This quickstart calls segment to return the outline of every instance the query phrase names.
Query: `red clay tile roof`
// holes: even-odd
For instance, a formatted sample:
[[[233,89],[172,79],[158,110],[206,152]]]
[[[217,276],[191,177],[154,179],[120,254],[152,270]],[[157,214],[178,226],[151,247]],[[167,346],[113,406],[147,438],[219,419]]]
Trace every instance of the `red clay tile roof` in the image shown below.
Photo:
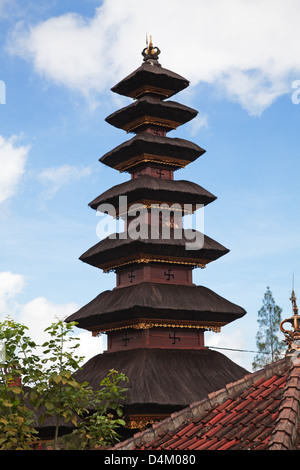
[[[300,450],[300,433],[299,429],[300,417],[300,361],[294,362],[284,359],[268,366],[257,372],[249,374],[236,382],[228,384],[225,388],[209,394],[207,398],[173,414],[168,418],[154,425],[145,431],[138,433],[126,441],[117,444],[113,449],[122,450],[228,450]]]

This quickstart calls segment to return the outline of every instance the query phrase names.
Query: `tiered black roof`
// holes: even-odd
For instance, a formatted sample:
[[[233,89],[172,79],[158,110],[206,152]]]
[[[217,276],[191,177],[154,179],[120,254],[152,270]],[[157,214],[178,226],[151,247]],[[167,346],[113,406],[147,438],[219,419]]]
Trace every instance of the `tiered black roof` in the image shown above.
[[[128,106],[121,109],[113,113],[105,119],[110,124],[125,131],[137,133],[145,129],[145,127],[150,125],[166,131],[170,131],[191,120],[196,117],[198,111],[184,105],[171,101],[167,101],[165,102],[149,96],[144,96]]]
[[[139,164],[152,162],[162,164],[175,169],[183,167],[192,162],[205,153],[205,150],[194,143],[180,138],[173,138],[155,135],[143,132],[136,135],[131,139],[123,143],[101,157],[100,162],[112,168],[122,171],[129,171],[136,168]]]
[[[147,175],[143,175],[139,177],[117,185],[109,189],[89,203],[89,206],[94,209],[98,208],[100,204],[110,204],[116,208],[119,203],[119,197],[123,196],[127,196],[127,202],[129,206],[138,202],[150,201],[154,204],[160,204],[164,201],[172,204],[185,205],[189,204],[194,207],[201,204],[206,205],[214,201],[216,197],[197,184],[186,181],[162,179]]]
[[[207,349],[200,350],[135,349],[114,353],[107,353],[98,355],[88,361],[82,370],[77,373],[76,379],[81,382],[88,381],[96,390],[101,381],[105,378],[111,369],[122,371],[129,379],[130,392],[124,402],[125,410],[129,413],[169,413],[188,405],[206,398],[208,393],[224,388],[228,384],[242,378],[248,372],[219,352]]]
[[[183,77],[173,72],[162,67],[158,64],[154,65],[149,63],[143,63],[139,68],[115,85],[111,90],[116,93],[133,98],[139,98],[146,94],[157,95],[162,99],[168,98],[181,91],[189,85],[189,81]]]
[[[98,243],[85,252],[80,258],[84,262],[93,266],[107,271],[115,269],[121,266],[147,262],[188,265],[193,267],[202,266],[219,258],[229,252],[229,250],[211,238],[191,229],[185,229],[181,231],[181,238],[178,238],[178,232],[170,228],[170,237],[163,236],[160,228],[150,227],[148,233],[148,238],[136,238],[136,234],[139,230],[129,228],[128,232],[125,232],[108,237]],[[188,246],[193,243],[193,249],[188,249]],[[141,232],[144,236],[143,226],[141,226]]]
[[[241,317],[246,313],[244,309],[227,300],[206,287],[200,286],[187,286],[145,282],[118,289],[104,291],[85,306],[69,317],[67,321],[77,321],[80,328],[90,329],[97,328],[103,331],[129,324],[137,323],[138,320],[168,321],[191,322],[197,324],[222,326]]]

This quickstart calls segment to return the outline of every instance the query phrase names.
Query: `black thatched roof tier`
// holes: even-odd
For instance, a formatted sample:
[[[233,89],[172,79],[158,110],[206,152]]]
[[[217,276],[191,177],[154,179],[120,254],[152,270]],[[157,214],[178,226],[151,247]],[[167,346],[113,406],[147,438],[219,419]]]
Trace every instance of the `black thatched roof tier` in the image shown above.
[[[111,125],[129,132],[137,133],[142,131],[147,127],[151,126],[157,128],[162,129],[168,132],[189,121],[198,115],[198,111],[184,105],[171,101],[164,102],[152,97],[144,96],[132,104],[117,111],[112,114],[105,119]]]
[[[193,285],[189,286],[143,282],[131,286],[104,291],[89,303],[67,318],[66,322],[77,321],[80,328],[99,331],[105,331],[115,328],[133,325],[143,321],[178,322],[196,326],[207,325],[220,327],[244,316],[246,312],[243,308],[227,300],[206,287]]]
[[[168,203],[181,205],[188,204],[194,207],[198,204],[206,205],[214,201],[217,197],[212,194],[197,184],[188,181],[180,180],[176,180],[162,179],[147,175],[143,175],[138,178],[135,178],[115,186],[106,191],[89,203],[90,208],[97,209],[102,204],[111,204],[114,208],[118,208],[119,204],[119,196],[127,196],[127,206],[140,202],[150,205],[149,203],[157,204]]]
[[[168,234],[161,234],[161,228],[141,226],[141,231],[143,238],[133,239],[138,236],[136,229],[134,229],[107,237],[92,247],[80,257],[81,261],[107,271],[130,264],[155,262],[156,263],[162,263],[188,265],[196,267],[204,265],[219,258],[229,252],[229,250],[211,238],[199,232],[188,229],[176,231],[171,229]],[[180,235],[182,238],[175,238]]]
[[[111,90],[116,93],[133,98],[138,98],[146,94],[156,95],[163,99],[170,97],[189,86],[189,81],[183,77],[169,70],[162,67],[158,64],[154,65],[148,63],[144,63],[137,69],[114,86]]]
[[[143,132],[136,135],[131,139],[123,143],[101,157],[99,161],[104,164],[120,171],[128,171],[132,168],[136,169],[136,165],[144,164],[149,162],[162,164],[175,169],[181,168],[192,162],[205,153],[205,150],[194,143],[183,139],[164,137],[151,134],[147,132]]]
[[[165,411],[168,406],[175,407],[183,407],[206,398],[208,393],[224,388],[228,384],[242,378],[248,372],[221,353],[209,349],[197,350],[140,349],[100,354],[89,360],[77,374],[76,379],[81,382],[87,381],[96,391],[99,386],[100,381],[106,377],[110,369],[114,369],[126,375],[129,380],[127,385],[129,389],[127,393],[128,397],[124,402],[126,412],[129,408],[132,413],[140,411],[150,412],[158,406],[162,406]]]

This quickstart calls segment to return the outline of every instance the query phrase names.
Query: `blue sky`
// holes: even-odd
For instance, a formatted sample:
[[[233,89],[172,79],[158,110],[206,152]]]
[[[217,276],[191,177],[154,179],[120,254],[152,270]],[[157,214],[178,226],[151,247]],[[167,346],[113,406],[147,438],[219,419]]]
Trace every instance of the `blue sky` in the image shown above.
[[[37,339],[55,317],[68,315],[103,291],[115,287],[115,274],[106,274],[78,260],[79,256],[98,241],[96,233],[97,217],[87,204],[105,190],[128,179],[128,174],[121,174],[100,164],[98,158],[130,137],[103,121],[110,113],[130,103],[129,99],[112,95],[110,88],[140,65],[147,31],[161,50],[160,64],[190,79],[191,86],[172,99],[197,109],[200,113],[194,121],[171,132],[168,136],[188,139],[206,149],[206,154],[185,169],[176,172],[175,178],[196,182],[217,196],[217,200],[205,208],[205,233],[230,249],[230,253],[202,270],[194,270],[194,283],[206,286],[247,310],[247,316],[223,329],[221,334],[209,334],[205,343],[221,347],[256,350],[257,315],[266,287],[270,286],[277,304],[283,309],[282,319],[291,314],[290,295],[294,273],[296,294],[300,292],[299,205],[299,144],[300,108],[295,81],[300,79],[300,64],[297,46],[300,5],[296,0],[267,0],[248,2],[244,0],[212,1],[152,0],[150,12],[149,2],[143,0],[57,1],[0,0],[0,78],[6,89],[0,105],[0,317],[9,314],[29,325]],[[81,335],[83,353],[88,357],[102,350],[104,338],[93,338],[85,333]],[[253,353],[227,353],[237,362],[250,369]]]

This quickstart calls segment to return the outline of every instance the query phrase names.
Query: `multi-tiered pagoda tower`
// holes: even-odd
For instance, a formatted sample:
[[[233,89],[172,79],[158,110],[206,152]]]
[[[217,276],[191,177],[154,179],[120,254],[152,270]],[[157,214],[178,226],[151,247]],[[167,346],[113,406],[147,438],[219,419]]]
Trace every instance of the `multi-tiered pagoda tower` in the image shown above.
[[[106,272],[114,270],[116,274],[116,288],[103,292],[88,304],[69,317],[66,321],[77,321],[79,327],[89,330],[95,335],[107,333],[108,349],[87,362],[78,374],[78,380],[86,380],[96,388],[112,367],[129,377],[129,396],[125,403],[125,410],[128,427],[142,427],[206,396],[209,392],[219,389],[243,376],[247,372],[222,354],[204,347],[204,332],[208,330],[219,331],[221,327],[245,314],[244,309],[228,301],[207,288],[193,284],[192,271],[218,259],[229,251],[214,240],[195,231],[182,229],[182,216],[214,201],[216,197],[195,183],[174,180],[174,171],[194,161],[206,151],[185,139],[166,137],[168,133],[194,118],[198,114],[195,110],[168,99],[190,85],[186,79],[162,67],[158,62],[159,48],[153,47],[151,39],[149,46],[143,50],[144,62],[139,68],[112,88],[113,92],[135,99],[133,103],[110,115],[106,120],[109,124],[133,134],[132,138],[99,159],[103,164],[131,175],[131,179],[108,190],[89,204],[91,208],[106,212],[112,206],[116,216],[125,219],[125,232],[103,239],[81,256],[81,260]],[[192,249],[188,248],[188,242],[195,237]]]

